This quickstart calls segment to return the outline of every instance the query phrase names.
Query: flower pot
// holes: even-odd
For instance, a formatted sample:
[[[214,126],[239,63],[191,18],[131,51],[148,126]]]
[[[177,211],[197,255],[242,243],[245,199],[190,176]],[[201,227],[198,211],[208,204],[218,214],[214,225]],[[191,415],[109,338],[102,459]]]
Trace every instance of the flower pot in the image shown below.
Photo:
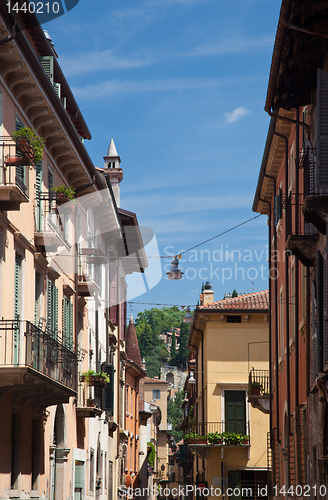
[[[248,445],[249,443],[249,439],[248,438],[246,439],[247,438],[243,439],[243,444]]]
[[[21,157],[16,156],[14,157],[9,157],[7,158],[5,163],[8,165],[24,166],[27,163],[25,159]]]
[[[262,388],[258,385],[252,385],[251,388],[251,395],[260,395],[261,389]]]

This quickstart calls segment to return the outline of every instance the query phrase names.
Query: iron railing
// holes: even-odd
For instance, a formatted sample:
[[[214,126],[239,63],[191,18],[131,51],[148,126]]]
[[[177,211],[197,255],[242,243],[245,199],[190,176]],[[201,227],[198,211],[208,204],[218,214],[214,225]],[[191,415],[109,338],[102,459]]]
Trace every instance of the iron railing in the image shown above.
[[[29,367],[74,390],[77,390],[77,354],[60,340],[51,332],[47,329],[43,330],[28,321],[17,320],[0,320],[1,349],[0,356],[0,371],[3,366],[10,367]]]
[[[270,385],[269,370],[257,370],[253,368],[252,368],[249,374],[249,395],[254,395],[254,391],[251,390],[254,388],[259,388],[259,394],[257,395],[269,395],[270,393]]]
[[[289,235],[314,235],[318,232],[316,228],[313,224],[307,222],[302,212],[302,208],[305,196],[306,195],[302,193],[297,196],[291,192],[288,197],[283,199],[283,207],[285,211],[286,223],[286,241]]]
[[[190,422],[189,420],[186,431],[188,434],[193,433],[199,436],[207,436],[211,433],[218,433],[241,434],[245,436],[250,436],[250,421],[244,422],[235,421],[231,422],[229,421],[209,422]]]
[[[35,199],[35,229],[37,233],[44,234],[56,234],[67,246],[69,243],[69,225],[71,214],[68,210],[58,212],[58,207],[57,196],[55,192],[50,192],[46,193],[38,193]]]
[[[97,285],[101,286],[101,282],[102,264],[106,260],[104,255],[101,250],[94,248],[80,248],[78,251],[78,275],[79,281],[94,281]]]
[[[23,192],[26,197],[28,197],[28,178],[29,170],[28,166],[30,165],[31,161],[21,148],[16,143],[11,137],[0,137],[0,186],[16,186]]]

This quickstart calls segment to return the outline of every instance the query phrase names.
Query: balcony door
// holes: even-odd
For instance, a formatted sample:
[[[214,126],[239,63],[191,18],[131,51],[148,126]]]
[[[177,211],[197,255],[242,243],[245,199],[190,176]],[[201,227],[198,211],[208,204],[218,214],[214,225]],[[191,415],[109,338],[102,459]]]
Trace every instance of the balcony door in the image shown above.
[[[224,391],[225,401],[225,432],[231,433],[235,433],[246,434],[246,391],[231,391],[227,390],[229,391]]]

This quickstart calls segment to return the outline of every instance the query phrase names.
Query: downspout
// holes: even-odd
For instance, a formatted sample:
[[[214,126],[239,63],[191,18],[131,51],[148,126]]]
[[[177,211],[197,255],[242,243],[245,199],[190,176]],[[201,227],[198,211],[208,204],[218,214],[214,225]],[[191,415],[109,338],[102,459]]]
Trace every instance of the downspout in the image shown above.
[[[275,305],[275,358],[276,373],[275,375],[276,387],[276,418],[277,440],[279,443],[281,442],[280,437],[279,412],[279,375],[278,371],[279,367],[278,346],[278,315],[277,300],[278,296],[277,285],[277,279],[274,279],[275,286],[274,287],[274,293],[275,297],[274,301]],[[277,254],[277,247],[276,226],[273,222],[273,227],[274,247],[275,257]],[[275,198],[276,195],[276,181],[275,177],[268,174],[264,173],[264,177],[273,180],[274,185],[273,190]],[[270,250],[271,255],[271,241],[269,242]]]
[[[297,257],[295,268],[295,410],[299,404],[299,261]],[[298,204],[299,196],[299,125],[296,125],[296,178],[295,189],[296,199],[295,214],[295,218],[296,236],[299,230],[298,226],[299,210]],[[297,107],[296,114],[297,121],[299,121],[299,110]]]
[[[310,125],[306,124],[306,123],[283,116],[277,114],[273,112],[269,109],[265,108],[265,110],[269,115],[272,118],[276,120],[280,120],[295,124],[295,125],[302,126],[305,128],[309,130],[310,129]]]
[[[287,410],[288,418],[290,418],[290,351],[289,342],[290,342],[289,315],[289,256],[288,252],[285,252],[285,317],[286,345],[286,365],[287,399]],[[284,139],[285,143],[285,199],[285,203],[287,203],[288,193],[288,175],[289,171],[288,164],[288,137],[284,135],[279,133],[274,130],[274,134],[280,138]],[[285,225],[284,223],[285,231],[285,241],[287,237],[287,218],[285,215]],[[288,431],[290,435],[290,427]]]
[[[272,356],[272,343],[271,345],[272,340],[271,336],[272,330],[272,326],[271,322],[272,320],[271,316],[272,290],[272,282],[270,278],[271,265],[272,261],[271,256],[271,251],[269,251],[269,377],[270,399],[270,445],[271,447],[272,425],[272,397],[273,393],[272,372],[272,367],[273,363]],[[272,228],[271,217],[271,202],[261,198],[258,199],[263,203],[267,203],[269,207],[269,213],[268,217],[269,221],[269,227],[268,231],[269,235],[269,246],[271,243],[271,232]]]

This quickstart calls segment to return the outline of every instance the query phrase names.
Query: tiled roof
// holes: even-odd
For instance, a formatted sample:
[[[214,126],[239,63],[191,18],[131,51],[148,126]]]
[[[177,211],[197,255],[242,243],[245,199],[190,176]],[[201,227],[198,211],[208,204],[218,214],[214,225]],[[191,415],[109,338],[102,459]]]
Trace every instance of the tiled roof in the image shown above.
[[[142,366],[142,362],[139,348],[135,325],[131,314],[131,319],[130,319],[128,328],[126,336],[126,343],[125,348],[128,359],[132,360],[140,366]]]
[[[144,383],[151,383],[166,384],[166,385],[169,383],[163,380],[157,379],[155,378],[145,377],[144,381],[146,382]]]
[[[232,298],[222,300],[218,301],[202,306],[198,306],[196,310],[218,310],[235,312],[238,311],[269,311],[269,290],[264,291],[256,292]]]

